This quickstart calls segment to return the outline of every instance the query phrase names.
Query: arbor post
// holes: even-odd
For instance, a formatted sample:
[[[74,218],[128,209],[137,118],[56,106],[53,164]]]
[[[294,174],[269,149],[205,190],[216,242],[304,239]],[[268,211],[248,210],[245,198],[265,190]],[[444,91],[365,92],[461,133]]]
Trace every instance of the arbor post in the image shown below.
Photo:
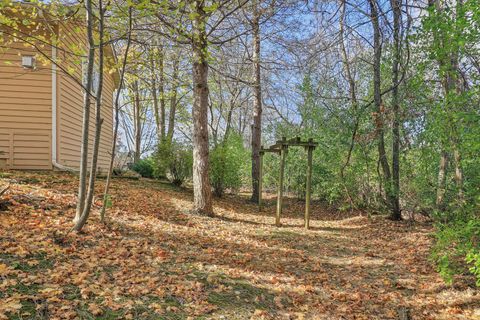
[[[262,201],[263,175],[263,161],[264,151],[260,151],[259,155],[260,155],[259,175],[258,188],[258,207],[259,211],[262,211]],[[260,149],[263,149],[263,145],[262,148]]]
[[[314,147],[308,145],[307,149],[308,155],[307,166],[306,187],[306,197],[305,202],[306,200],[305,209],[305,229],[309,229],[310,212],[311,190],[312,165],[312,160]],[[310,138],[309,142],[313,142],[311,140]]]
[[[280,225],[280,219],[282,211],[283,195],[284,173],[284,169],[287,150],[286,139],[286,137],[282,138],[282,143],[280,147],[280,157],[281,155],[280,164],[280,168],[279,183],[278,187],[277,206],[276,219],[275,223],[278,228]]]

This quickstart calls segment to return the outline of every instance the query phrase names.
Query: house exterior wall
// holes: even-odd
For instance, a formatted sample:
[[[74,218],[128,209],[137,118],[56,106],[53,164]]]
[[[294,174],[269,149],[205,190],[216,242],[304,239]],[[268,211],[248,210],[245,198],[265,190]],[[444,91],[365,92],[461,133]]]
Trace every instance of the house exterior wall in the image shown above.
[[[52,76],[51,65],[40,61],[38,50],[19,41],[14,42],[6,36],[0,38],[1,45],[0,50],[0,152],[0,168],[23,169],[52,169],[51,154],[51,148]],[[22,55],[29,55],[36,56],[37,60],[35,69],[22,68]],[[39,44],[38,48],[43,51],[49,56],[50,48]]]
[[[81,60],[76,53],[75,47],[86,48],[85,35],[79,31],[84,29],[78,28],[71,24],[66,25],[59,25],[59,31],[58,36],[61,44],[61,48],[57,49],[57,58],[62,61],[62,67],[70,71],[69,74],[63,72],[59,72],[57,78],[58,91],[57,106],[57,145],[58,157],[57,162],[62,165],[75,168],[79,167],[83,110],[83,92],[78,81],[81,82],[82,76]],[[104,76],[103,100],[101,113],[103,120],[100,143],[98,165],[99,171],[104,171],[108,170],[113,136],[113,106],[114,82],[112,74],[108,72],[108,62]],[[95,101],[93,98],[90,117],[89,146],[90,156],[92,151],[95,126]]]
[[[85,28],[79,28],[70,23],[42,29],[42,39],[49,38],[48,32],[55,32],[59,44],[55,50],[50,44],[35,43],[36,47],[28,46],[22,41],[12,41],[0,33],[0,168],[15,169],[53,169],[52,161],[64,166],[77,169],[80,163],[81,134],[82,124],[83,94],[80,84],[82,80],[81,57],[86,51],[85,35],[80,32]],[[103,120],[98,165],[100,172],[108,170],[113,132],[113,95],[115,88],[114,75],[105,68],[102,113]],[[36,69],[27,69],[22,67],[22,55],[30,55],[37,56]],[[95,121],[95,102],[92,98],[90,140],[90,156],[92,152]],[[57,57],[56,82],[52,74],[52,64],[47,61],[54,55]],[[106,60],[113,60],[112,54],[106,54]],[[52,143],[57,149],[52,153]],[[52,126],[52,118],[56,124]]]

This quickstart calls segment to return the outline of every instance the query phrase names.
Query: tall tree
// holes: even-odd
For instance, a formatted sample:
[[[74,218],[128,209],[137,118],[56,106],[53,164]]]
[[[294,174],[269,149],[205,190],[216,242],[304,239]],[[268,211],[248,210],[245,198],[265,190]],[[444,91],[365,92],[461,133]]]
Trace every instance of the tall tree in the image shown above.
[[[252,138],[251,142],[252,152],[252,195],[251,200],[258,203],[259,197],[260,162],[261,135],[262,127],[262,101],[261,78],[261,45],[260,22],[260,13],[258,0],[254,0],[252,5],[253,15],[251,23],[253,42],[252,62],[254,79],[253,84],[254,100],[253,107],[254,111],[252,129]]]
[[[402,9],[402,0],[392,0],[390,1],[393,12],[393,51],[392,74],[392,109],[393,113],[392,140],[392,186],[391,205],[392,207],[391,218],[395,220],[401,220],[402,218],[400,204],[400,117],[399,94],[399,66],[401,58],[401,48],[402,44],[401,39]]]
[[[193,6],[193,10],[195,17],[192,22],[193,30],[192,40],[193,62],[193,83],[194,91],[193,116],[193,172],[194,202],[194,209],[198,214],[213,215],[213,210],[210,181],[209,178],[209,164],[208,157],[209,153],[208,136],[208,98],[209,94],[208,83],[208,47],[206,27],[207,19],[207,15],[205,9],[205,2],[202,0],[195,0]]]
[[[373,30],[373,44],[374,50],[373,73],[373,78],[374,104],[376,108],[375,117],[375,121],[377,140],[377,146],[380,166],[381,166],[383,175],[382,180],[385,190],[388,205],[393,208],[394,201],[390,167],[387,156],[385,145],[385,106],[382,99],[381,82],[381,69],[382,47],[382,38],[380,26],[380,17],[378,4],[376,0],[369,0],[370,12],[370,18]]]
[[[208,81],[209,59],[209,37],[214,38],[217,30],[227,19],[246,4],[247,0],[237,2],[228,0],[216,1],[192,0],[185,6],[183,2],[180,6],[160,5],[161,11],[155,14],[162,26],[171,32],[165,35],[178,43],[190,45],[192,53],[193,95],[192,115],[193,119],[193,175],[194,197],[194,207],[193,211],[199,214],[213,216],[212,194],[209,176],[209,154],[208,109],[209,92]],[[210,43],[221,45],[229,41],[231,39],[219,39]],[[182,27],[185,16],[192,29],[186,29]],[[210,22],[211,16],[215,16],[214,20]],[[164,34],[162,30],[157,30],[158,33]]]

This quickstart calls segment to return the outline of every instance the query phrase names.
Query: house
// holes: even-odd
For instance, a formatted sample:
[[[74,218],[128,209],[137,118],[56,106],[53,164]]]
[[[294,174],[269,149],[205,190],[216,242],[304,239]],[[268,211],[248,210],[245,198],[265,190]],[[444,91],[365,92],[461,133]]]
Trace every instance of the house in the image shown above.
[[[0,17],[13,17],[22,23],[10,24],[0,20],[0,168],[13,169],[75,169],[79,168],[83,108],[82,67],[86,50],[85,28],[81,26],[82,20],[77,18],[62,19],[54,18],[42,10],[31,10],[28,4],[22,4],[22,14],[19,10],[1,9]],[[103,102],[101,111],[103,119],[98,166],[100,170],[108,169],[113,132],[113,96],[119,82],[119,75],[113,70],[114,56],[112,48],[108,47],[105,53],[107,60],[107,70],[104,74]],[[90,149],[93,144],[95,104],[93,99],[91,112]]]

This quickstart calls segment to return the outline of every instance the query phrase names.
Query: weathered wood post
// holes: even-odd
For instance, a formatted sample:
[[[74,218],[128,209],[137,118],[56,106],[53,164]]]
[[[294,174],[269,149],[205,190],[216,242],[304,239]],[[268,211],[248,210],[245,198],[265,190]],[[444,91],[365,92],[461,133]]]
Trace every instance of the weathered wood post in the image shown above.
[[[306,197],[305,202],[306,200],[305,209],[305,229],[309,229],[310,212],[311,190],[312,165],[312,163],[313,151],[315,147],[311,145],[308,145],[307,148],[308,155],[307,166],[306,187]],[[309,139],[308,143],[312,143],[314,141],[311,139]]]
[[[262,203],[263,175],[263,159],[264,155],[263,146],[261,147],[260,156],[259,174],[258,189],[258,207],[259,211],[262,211]]]
[[[276,219],[275,223],[278,228],[280,225],[280,219],[282,211],[283,197],[284,172],[285,162],[287,150],[286,138],[284,137],[283,137],[281,142],[280,149],[280,166],[279,181],[277,199],[277,204]]]

